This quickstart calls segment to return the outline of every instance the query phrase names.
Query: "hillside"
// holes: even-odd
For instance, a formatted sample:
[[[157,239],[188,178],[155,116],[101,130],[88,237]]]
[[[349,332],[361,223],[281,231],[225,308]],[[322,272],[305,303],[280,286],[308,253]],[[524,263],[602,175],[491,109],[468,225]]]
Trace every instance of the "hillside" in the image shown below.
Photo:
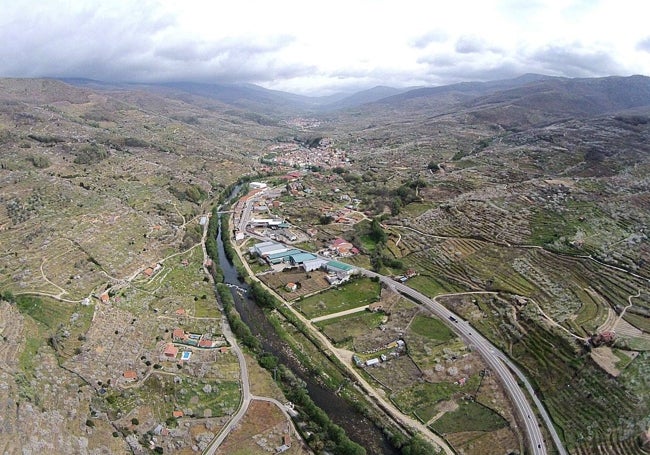
[[[245,175],[272,180],[293,171],[298,181],[280,185],[276,209],[305,232],[305,245],[316,249],[340,235],[360,249],[354,263],[394,276],[417,271],[409,285],[432,297],[449,293],[442,301],[521,365],[543,399],[570,453],[584,455],[600,450],[622,454],[641,453],[636,437],[650,426],[650,388],[650,241],[650,79],[644,76],[573,79],[528,75],[516,79],[407,90],[380,87],[354,95],[315,99],[265,90],[254,86],[108,84],[84,80],[0,79],[0,291],[5,301],[0,304],[0,359],[4,388],[0,389],[5,428],[30,428],[29,439],[16,431],[0,432],[0,452],[40,451],[45,445],[54,453],[127,452],[129,434],[144,433],[167,419],[176,406],[199,409],[169,378],[178,374],[198,398],[203,416],[226,416],[239,398],[235,355],[224,356],[216,369],[207,356],[185,370],[166,363],[156,373],[165,343],[177,325],[221,337],[216,298],[203,273],[200,216],[209,212],[221,190]],[[214,432],[199,420],[178,443],[177,451],[189,451],[195,442],[189,435]],[[456,433],[450,440],[470,454],[472,435]],[[124,386],[124,371],[136,371],[138,387]],[[476,291],[494,293],[474,300],[460,294]],[[359,223],[338,222],[353,211]],[[203,390],[220,390],[218,398],[209,398]],[[50,443],[52,431],[61,437]]]

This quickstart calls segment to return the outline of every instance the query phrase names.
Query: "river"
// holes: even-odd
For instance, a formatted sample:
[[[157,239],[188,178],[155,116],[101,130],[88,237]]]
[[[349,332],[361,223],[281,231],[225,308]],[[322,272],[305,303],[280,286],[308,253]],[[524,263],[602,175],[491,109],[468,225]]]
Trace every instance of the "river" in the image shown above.
[[[343,399],[331,391],[323,387],[308,374],[304,370],[290,353],[290,349],[276,334],[273,327],[260,307],[253,301],[231,287],[236,307],[244,322],[248,325],[255,336],[262,340],[263,348],[277,357],[281,363],[290,368],[294,374],[306,383],[309,394],[314,402],[329,415],[332,421],[343,428],[351,439],[364,447],[369,455],[396,455],[400,452],[391,446],[381,431],[368,419],[357,411]],[[219,264],[223,272],[224,282],[246,289],[247,285],[239,279],[237,271],[227,260],[225,254],[219,228],[217,237],[219,257]]]

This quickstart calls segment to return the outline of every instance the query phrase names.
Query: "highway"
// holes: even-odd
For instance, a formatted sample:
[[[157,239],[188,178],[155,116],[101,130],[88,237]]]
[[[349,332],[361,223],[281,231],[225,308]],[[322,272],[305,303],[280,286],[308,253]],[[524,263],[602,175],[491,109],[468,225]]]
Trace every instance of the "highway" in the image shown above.
[[[469,323],[450,311],[437,301],[437,297],[432,299],[405,285],[377,273],[363,269],[359,269],[362,274],[371,277],[376,277],[387,286],[395,291],[411,298],[425,306],[446,323],[480,354],[493,372],[499,377],[519,414],[520,420],[524,424],[530,445],[530,452],[536,455],[542,455],[547,453],[546,448],[537,418],[531,406],[512,373],[514,372],[526,388],[531,396],[551,435],[558,452],[562,455],[567,454],[550,418],[542,404],[535,394],[531,384],[523,374],[510,359],[493,345],[484,337],[474,330]],[[475,294],[492,294],[489,292],[479,291]]]
[[[479,353],[494,374],[498,376],[519,415],[520,421],[524,425],[530,448],[530,453],[537,455],[547,455],[546,445],[540,429],[541,426],[533,409],[515,378],[514,373],[525,386],[533,401],[550,434],[557,451],[561,455],[568,455],[551,419],[527,378],[508,357],[474,329],[470,324],[449,310],[436,300],[439,296],[432,299],[409,287],[390,278],[368,270],[356,267],[361,274],[370,277],[376,277],[390,289],[411,298],[426,307],[448,325]],[[243,214],[240,222],[244,227],[250,212]],[[475,294],[490,294],[492,293],[478,290]],[[263,240],[269,240],[260,236],[252,235]],[[322,259],[331,260],[326,258],[319,255]]]

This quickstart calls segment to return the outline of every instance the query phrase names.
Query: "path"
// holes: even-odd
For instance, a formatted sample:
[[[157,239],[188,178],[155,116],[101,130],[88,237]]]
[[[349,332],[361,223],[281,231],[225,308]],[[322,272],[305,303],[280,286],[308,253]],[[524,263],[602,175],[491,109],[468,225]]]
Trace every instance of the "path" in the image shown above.
[[[577,336],[560,324],[546,314],[541,308],[538,303],[531,298],[527,298],[526,300],[533,303],[537,309],[540,314],[552,325],[562,330],[569,335],[576,339],[584,342],[588,342],[588,338],[584,337]]]
[[[366,305],[364,306],[358,307],[343,311],[322,316],[311,319],[310,322],[314,323],[343,316],[356,313],[365,311],[370,305]]]

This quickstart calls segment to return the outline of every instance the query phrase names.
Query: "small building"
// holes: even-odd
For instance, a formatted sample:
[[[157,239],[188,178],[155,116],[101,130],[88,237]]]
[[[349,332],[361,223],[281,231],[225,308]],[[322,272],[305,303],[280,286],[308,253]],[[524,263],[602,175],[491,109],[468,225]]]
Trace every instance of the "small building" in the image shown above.
[[[336,238],[329,246],[330,250],[337,252],[341,256],[349,255],[351,252],[352,247],[353,249],[353,244],[341,238]]]
[[[343,272],[350,275],[356,272],[356,268],[350,265],[337,261],[329,261],[326,266],[328,272]]]
[[[380,363],[380,359],[378,358],[373,358],[366,361],[366,366],[371,366],[376,365]]]
[[[296,283],[294,283],[290,282],[286,284],[285,288],[288,292],[292,292],[296,291],[298,287]]]
[[[411,278],[417,275],[417,273],[414,269],[410,268],[406,270],[405,275],[407,278]]]
[[[181,410],[176,410],[172,412],[172,416],[175,418],[180,418],[184,416],[184,412]]]
[[[154,271],[152,267],[149,267],[145,269],[143,273],[144,273],[145,276],[150,277],[153,275]]]
[[[109,301],[109,296],[107,292],[100,294],[100,301],[103,303],[108,303]]]
[[[179,316],[183,316],[187,313],[186,312],[184,308],[177,308],[179,309],[175,310],[175,314]]]
[[[267,188],[267,184],[262,182],[251,182],[250,181],[249,186],[251,189],[263,189]]]
[[[213,341],[208,339],[204,339],[203,337],[198,343],[198,347],[203,348],[212,348],[213,346]]]
[[[179,349],[171,343],[168,343],[165,348],[163,352],[164,356],[170,358],[175,358],[178,353]]]
[[[133,370],[126,370],[128,371],[124,371],[123,376],[125,379],[132,380],[136,380],[137,378],[137,372]]]
[[[184,341],[187,337],[187,335],[182,328],[177,328],[173,330],[172,335],[172,340],[177,341]]]

